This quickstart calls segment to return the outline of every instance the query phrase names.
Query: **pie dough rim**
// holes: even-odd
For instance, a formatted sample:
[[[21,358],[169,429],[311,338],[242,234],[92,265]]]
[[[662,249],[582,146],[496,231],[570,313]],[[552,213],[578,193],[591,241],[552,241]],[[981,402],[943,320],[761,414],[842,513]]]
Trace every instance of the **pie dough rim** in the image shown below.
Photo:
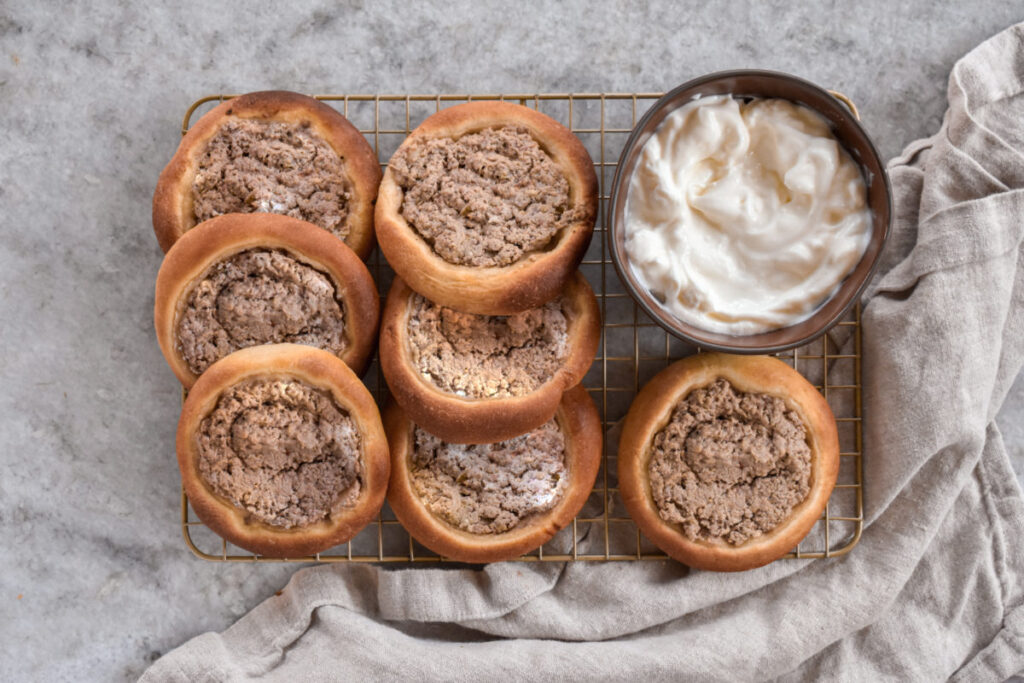
[[[171,249],[162,262],[156,281],[154,304],[154,324],[159,345],[167,362],[183,386],[190,388],[198,378],[178,350],[177,331],[179,320],[188,296],[210,266],[242,251],[261,248],[286,250],[294,258],[330,276],[345,306],[345,336],[349,344],[340,357],[359,375],[363,372],[373,353],[378,331],[380,304],[375,282],[366,266],[353,251],[327,231],[301,220],[282,215],[260,214],[227,214],[213,218],[188,231]]]
[[[277,344],[242,349],[216,362],[203,374],[189,393],[183,407],[176,434],[176,450],[183,485],[192,508],[203,523],[228,541],[246,550],[266,557],[291,558],[312,555],[348,541],[376,517],[384,501],[390,472],[390,460],[386,437],[377,407],[370,393],[348,366],[327,351],[294,344]],[[336,517],[309,525],[283,529],[252,519],[247,512],[213,492],[198,471],[197,433],[203,419],[212,411],[223,392],[237,384],[256,377],[293,378],[329,393],[337,404],[347,411],[360,433],[363,467],[362,488],[354,505],[343,509]]]
[[[407,324],[410,303],[414,291],[397,276],[393,282],[384,306],[379,347],[381,369],[393,397],[416,424],[446,441],[454,443],[489,443],[508,439],[539,427],[554,415],[566,390],[582,381],[593,361],[600,341],[601,321],[599,306],[593,291],[582,274],[576,271],[567,284],[564,294],[573,311],[567,332],[569,352],[562,366],[549,380],[528,394],[494,399],[461,397],[442,390],[421,376],[409,355]]]
[[[618,479],[622,501],[643,534],[671,557],[691,567],[717,571],[741,571],[765,565],[788,553],[807,535],[821,516],[836,482],[839,466],[839,443],[835,418],[825,398],[804,377],[780,360],[766,356],[743,356],[718,353],[703,353],[677,361],[650,380],[634,399],[623,424],[618,453]],[[809,495],[773,530],[737,546],[721,541],[689,540],[677,526],[662,519],[651,493],[648,468],[655,435],[668,423],[677,404],[693,390],[707,386],[719,378],[727,379],[738,391],[772,395],[784,400],[788,408],[797,412],[806,427],[811,454],[811,477]]]
[[[527,254],[514,264],[502,267],[479,267],[451,264],[435,253],[432,248],[401,215],[401,205],[404,194],[390,170],[386,170],[381,183],[375,215],[377,237],[381,250],[396,273],[414,290],[431,300],[457,310],[479,314],[506,315],[536,307],[555,297],[563,288],[581,261],[592,237],[598,204],[598,186],[593,162],[579,139],[554,119],[526,106],[498,101],[474,101],[444,109],[428,117],[403,142],[398,151],[422,138],[458,137],[494,126],[518,126],[527,128],[548,156],[556,163],[569,183],[571,205],[580,211],[580,218],[557,234],[547,249]]]
[[[413,424],[397,403],[392,402],[384,409],[383,418],[391,451],[392,475],[388,490],[388,501],[397,519],[416,541],[447,559],[470,563],[488,563],[514,559],[543,545],[570,523],[583,507],[593,489],[602,459],[602,435],[600,418],[593,400],[580,384],[564,393],[555,416],[566,438],[566,460],[570,481],[560,501],[551,509],[506,532],[495,534],[473,534],[452,526],[431,513],[416,492],[410,476],[409,457],[413,444]]]
[[[343,241],[364,260],[371,254],[375,241],[373,222],[374,206],[382,174],[376,155],[362,134],[343,116],[331,107],[311,97],[288,91],[261,91],[243,95],[223,102],[202,116],[184,135],[174,156],[160,174],[153,197],[152,218],[155,234],[165,254],[181,236],[197,225],[193,210],[192,184],[196,174],[199,157],[204,153],[208,142],[229,119],[255,119],[296,123],[309,122],[316,133],[330,145],[343,160],[352,196],[348,205],[349,236]]]

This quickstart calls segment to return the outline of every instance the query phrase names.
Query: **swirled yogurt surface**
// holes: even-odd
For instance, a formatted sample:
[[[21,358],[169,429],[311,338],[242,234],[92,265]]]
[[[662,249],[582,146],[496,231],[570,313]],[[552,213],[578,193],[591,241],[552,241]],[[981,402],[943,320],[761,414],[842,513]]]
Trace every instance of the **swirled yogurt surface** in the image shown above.
[[[626,208],[625,245],[630,265],[637,278],[679,319],[708,331],[740,335],[757,333],[793,324],[810,316],[835,290],[864,254],[871,236],[871,219],[864,180],[856,163],[836,140],[825,120],[810,109],[782,99],[739,100],[726,95],[695,99],[669,115],[645,144],[630,182]]]

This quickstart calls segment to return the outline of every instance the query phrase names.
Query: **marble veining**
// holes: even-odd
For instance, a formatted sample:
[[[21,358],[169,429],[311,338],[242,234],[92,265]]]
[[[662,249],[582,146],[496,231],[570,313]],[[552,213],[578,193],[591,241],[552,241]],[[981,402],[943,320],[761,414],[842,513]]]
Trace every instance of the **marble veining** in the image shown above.
[[[885,158],[939,127],[945,106],[946,79],[953,61],[979,42],[1021,18],[1011,3],[862,2],[821,4],[767,3],[565,2],[552,9],[509,13],[500,2],[472,3],[453,11],[447,2],[400,7],[395,3],[250,3],[245,7],[192,2],[149,5],[118,0],[62,5],[10,0],[0,5],[0,257],[0,603],[0,680],[132,680],[158,655],[205,630],[221,629],[286,583],[295,566],[205,564],[186,551],[178,526],[178,477],[172,445],[179,406],[177,382],[162,360],[152,329],[153,281],[162,257],[150,226],[150,200],[157,175],[176,147],[181,116],[190,102],[205,93],[280,88],[309,92],[661,91],[703,73],[730,67],[758,67],[793,72],[851,95]],[[999,420],[1015,463],[1024,470],[1024,384],[1018,380]]]

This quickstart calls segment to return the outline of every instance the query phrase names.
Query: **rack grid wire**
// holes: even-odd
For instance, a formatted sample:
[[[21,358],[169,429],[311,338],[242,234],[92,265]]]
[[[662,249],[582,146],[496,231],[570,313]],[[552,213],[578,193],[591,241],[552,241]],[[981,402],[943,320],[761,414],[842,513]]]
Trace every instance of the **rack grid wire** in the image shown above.
[[[555,94],[313,95],[342,113],[366,136],[382,167],[408,134],[426,117],[446,107],[473,100],[512,101],[542,111],[572,130],[590,153],[599,180],[600,206],[594,237],[580,267],[599,299],[603,322],[599,350],[583,383],[600,410],[604,439],[602,465],[589,499],[572,523],[537,550],[520,557],[517,561],[626,561],[665,560],[669,558],[641,534],[623,506],[616,485],[616,455],[620,423],[639,388],[670,363],[700,350],[666,333],[636,305],[617,276],[607,248],[605,219],[610,189],[619,156],[640,115],[663,93],[571,93]],[[835,414],[840,437],[840,469],[837,483],[823,514],[807,537],[783,559],[829,558],[846,554],[859,542],[863,524],[863,495],[860,307],[858,303],[832,330],[809,345],[775,355],[803,374],[826,397]],[[375,519],[351,541],[315,555],[283,559],[258,556],[228,543],[198,520],[183,489],[181,493],[181,527],[186,544],[197,557],[220,562],[324,562],[440,563],[447,560],[411,539],[386,504]],[[198,117],[233,94],[218,94],[200,98],[187,109],[181,131],[183,136]],[[368,263],[383,298],[391,284],[393,273],[377,248]],[[381,406],[388,392],[376,357],[362,379]],[[833,93],[856,113],[853,103],[839,93]]]

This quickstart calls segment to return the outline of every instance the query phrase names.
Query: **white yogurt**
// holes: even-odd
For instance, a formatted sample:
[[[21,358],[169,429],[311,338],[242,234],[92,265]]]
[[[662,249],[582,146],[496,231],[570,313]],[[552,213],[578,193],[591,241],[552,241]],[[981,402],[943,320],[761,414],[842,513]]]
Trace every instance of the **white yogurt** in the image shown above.
[[[638,279],[680,320],[709,331],[737,335],[757,333],[793,324],[809,316],[831,295],[864,254],[872,232],[864,180],[857,165],[832,134],[826,121],[810,109],[782,99],[758,99],[746,102],[725,95],[696,99],[669,115],[645,144],[630,182],[626,208],[625,245],[631,268]]]

